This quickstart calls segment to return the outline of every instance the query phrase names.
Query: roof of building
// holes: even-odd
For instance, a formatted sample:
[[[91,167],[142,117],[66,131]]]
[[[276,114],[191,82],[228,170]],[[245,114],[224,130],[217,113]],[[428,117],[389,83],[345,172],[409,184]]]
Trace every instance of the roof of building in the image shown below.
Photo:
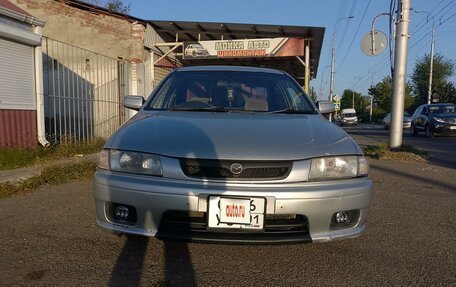
[[[0,7],[2,7],[15,12],[18,14],[21,14],[25,16],[34,17],[16,5],[7,0],[0,0]]]
[[[172,42],[176,41],[176,33],[179,41],[218,40],[223,39],[228,40],[232,39],[263,38],[290,37],[303,38],[310,41],[310,67],[311,79],[317,75],[319,59],[321,52],[325,29],[326,28],[320,27],[274,25],[227,23],[201,22],[175,21],[163,21],[149,20],[147,21],[158,34],[167,42]],[[295,57],[282,57],[278,58],[268,57],[263,58],[211,59],[201,59],[181,60],[184,66],[189,65],[240,65],[266,67],[283,70],[291,74],[297,78],[304,76],[304,68],[301,62]]]

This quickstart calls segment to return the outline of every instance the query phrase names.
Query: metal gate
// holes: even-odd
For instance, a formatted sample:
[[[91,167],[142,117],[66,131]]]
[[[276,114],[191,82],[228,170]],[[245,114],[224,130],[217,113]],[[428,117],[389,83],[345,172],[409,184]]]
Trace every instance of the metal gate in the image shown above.
[[[79,141],[88,141],[98,137],[107,138],[117,130],[126,120],[126,112],[123,106],[123,97],[127,91],[125,72],[126,63],[122,61],[108,57],[74,46],[48,38],[43,37],[43,72],[46,136],[49,141],[57,143]]]

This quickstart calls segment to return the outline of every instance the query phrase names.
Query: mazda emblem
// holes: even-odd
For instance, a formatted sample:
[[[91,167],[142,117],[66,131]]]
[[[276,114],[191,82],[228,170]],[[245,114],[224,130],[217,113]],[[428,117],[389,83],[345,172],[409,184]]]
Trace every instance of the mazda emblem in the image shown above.
[[[230,165],[230,170],[232,174],[237,175],[241,174],[243,170],[243,166],[239,163],[234,163]]]

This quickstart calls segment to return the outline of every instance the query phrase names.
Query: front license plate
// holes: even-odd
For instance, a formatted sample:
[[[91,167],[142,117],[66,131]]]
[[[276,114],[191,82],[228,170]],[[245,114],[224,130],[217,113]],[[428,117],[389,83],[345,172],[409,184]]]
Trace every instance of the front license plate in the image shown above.
[[[450,126],[450,130],[456,130],[456,126]]]
[[[246,229],[263,229],[264,223],[265,206],[266,202],[265,198],[255,198],[233,197],[225,197],[211,196],[209,199],[208,222],[208,228],[223,228]]]

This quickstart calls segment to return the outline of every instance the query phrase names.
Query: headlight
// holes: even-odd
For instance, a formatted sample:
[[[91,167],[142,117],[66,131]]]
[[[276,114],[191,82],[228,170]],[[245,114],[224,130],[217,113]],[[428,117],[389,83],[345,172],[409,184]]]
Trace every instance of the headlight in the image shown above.
[[[443,122],[441,123],[445,122],[444,119],[436,117],[432,117],[435,121],[439,122]]]
[[[367,176],[369,167],[367,161],[364,156],[338,156],[336,157],[330,157],[318,158],[312,159],[311,167],[309,175],[309,180],[326,180],[333,179],[350,178],[362,176]]]
[[[109,158],[110,170],[122,172],[160,176],[162,175],[161,163],[159,157],[155,155],[145,153],[135,152],[116,150],[111,150]]]

